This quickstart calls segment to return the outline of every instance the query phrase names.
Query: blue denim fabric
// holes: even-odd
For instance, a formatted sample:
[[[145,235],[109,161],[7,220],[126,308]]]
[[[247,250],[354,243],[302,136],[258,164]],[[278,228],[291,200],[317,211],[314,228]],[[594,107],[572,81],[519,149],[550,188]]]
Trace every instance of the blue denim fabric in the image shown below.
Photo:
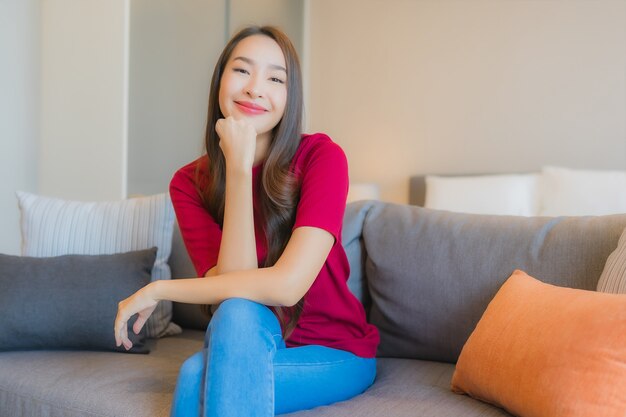
[[[316,345],[286,348],[277,318],[269,308],[261,304],[242,298],[224,300],[213,316],[206,331],[204,348],[187,359],[181,367],[171,409],[172,417],[267,417],[347,400],[364,391],[373,383],[376,373],[376,359],[359,357],[347,351]]]

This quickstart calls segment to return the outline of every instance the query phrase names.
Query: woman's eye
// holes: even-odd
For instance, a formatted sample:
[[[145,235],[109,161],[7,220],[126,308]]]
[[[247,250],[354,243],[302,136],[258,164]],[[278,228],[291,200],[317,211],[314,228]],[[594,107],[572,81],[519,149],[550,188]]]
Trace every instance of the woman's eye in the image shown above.
[[[244,69],[240,68],[234,68],[233,71],[238,72],[245,74],[248,74],[248,71]]]
[[[279,78],[273,77],[269,79],[271,80],[271,81],[279,83],[284,84],[284,81]]]

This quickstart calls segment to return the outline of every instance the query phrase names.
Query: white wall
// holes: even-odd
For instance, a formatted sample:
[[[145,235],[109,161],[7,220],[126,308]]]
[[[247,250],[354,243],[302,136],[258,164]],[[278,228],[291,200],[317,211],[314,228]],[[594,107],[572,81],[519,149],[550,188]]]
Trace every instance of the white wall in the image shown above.
[[[316,0],[309,1],[310,91],[309,113],[310,131],[327,131],[344,149],[348,156],[352,181],[378,183],[384,200],[408,202],[408,180],[411,175],[429,173],[482,173],[538,170],[544,163],[594,169],[626,169],[626,2],[622,0],[555,0],[551,1],[427,0]]]
[[[0,253],[18,255],[20,250],[19,212],[15,195],[16,190],[36,192],[38,171],[37,160],[37,152],[39,128],[39,107],[40,87],[39,83],[40,31],[39,27],[40,17],[38,0],[26,0],[4,1],[0,2],[0,56],[2,60],[0,67],[0,163],[0,202]]]
[[[127,38],[128,0],[46,0],[41,2],[42,26],[42,110],[39,185],[40,193],[62,198],[82,200],[115,200],[125,197],[126,192]]]

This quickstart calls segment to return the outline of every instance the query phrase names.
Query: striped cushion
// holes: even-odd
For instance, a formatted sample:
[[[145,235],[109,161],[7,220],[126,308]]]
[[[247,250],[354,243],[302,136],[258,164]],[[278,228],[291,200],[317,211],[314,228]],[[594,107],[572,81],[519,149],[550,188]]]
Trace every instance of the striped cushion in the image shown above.
[[[620,237],[617,248],[608,257],[603,271],[598,283],[597,290],[602,292],[626,294],[626,228]]]
[[[21,215],[22,248],[21,252],[23,256],[48,257],[70,254],[94,255],[119,253],[146,249],[154,246],[158,248],[156,260],[152,272],[152,281],[160,279],[171,279],[171,272],[167,262],[171,252],[174,217],[173,208],[168,193],[113,202],[79,202],[45,197],[18,191],[17,194]],[[181,333],[181,327],[171,322],[172,306],[171,301],[161,301],[146,324],[146,337],[161,337]]]

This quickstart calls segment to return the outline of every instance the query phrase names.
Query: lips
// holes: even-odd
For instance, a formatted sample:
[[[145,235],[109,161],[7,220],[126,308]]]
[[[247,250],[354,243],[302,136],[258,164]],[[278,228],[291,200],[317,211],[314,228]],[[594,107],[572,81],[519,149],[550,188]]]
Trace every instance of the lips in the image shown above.
[[[267,110],[265,108],[255,104],[251,102],[243,101],[234,101],[238,108],[244,112],[250,114],[261,114],[266,112]]]

